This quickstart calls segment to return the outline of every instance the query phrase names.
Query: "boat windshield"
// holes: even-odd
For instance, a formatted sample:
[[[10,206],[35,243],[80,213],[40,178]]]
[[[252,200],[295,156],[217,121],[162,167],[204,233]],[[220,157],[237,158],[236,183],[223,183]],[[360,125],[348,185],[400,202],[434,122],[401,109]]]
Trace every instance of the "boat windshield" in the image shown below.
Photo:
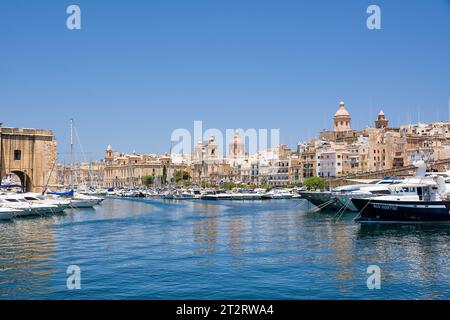
[[[389,190],[374,190],[369,192],[372,194],[377,195],[389,195],[391,194]]]
[[[39,201],[39,199],[32,197],[28,196],[24,198],[27,200],[30,201]]]

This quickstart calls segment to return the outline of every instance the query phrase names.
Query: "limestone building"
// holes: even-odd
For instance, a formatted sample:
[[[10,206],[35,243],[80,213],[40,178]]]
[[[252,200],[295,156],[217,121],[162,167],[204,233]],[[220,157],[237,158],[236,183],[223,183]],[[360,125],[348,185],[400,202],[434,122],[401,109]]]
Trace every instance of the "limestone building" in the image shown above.
[[[185,162],[174,162],[170,155],[163,155],[139,154],[135,153],[131,154],[125,154],[113,151],[112,147],[108,146],[104,160],[104,185],[108,187],[121,188],[129,188],[142,187],[143,183],[142,178],[146,176],[154,176],[154,186],[159,186],[163,184],[173,182],[174,176],[176,171],[186,171],[192,178],[191,166]]]
[[[56,185],[57,143],[52,131],[48,130],[21,128],[12,128],[2,127],[0,123],[0,173],[2,178],[9,174],[14,174],[18,176],[25,191],[41,192],[47,187],[52,187]]]
[[[195,147],[191,166],[192,170],[192,177],[194,182],[199,183],[207,182],[210,183],[215,183],[223,181],[230,181],[234,180],[236,176],[236,172],[235,168],[231,167],[227,159],[219,156],[218,144],[216,142],[214,137],[212,137],[205,143],[202,141],[198,141]]]

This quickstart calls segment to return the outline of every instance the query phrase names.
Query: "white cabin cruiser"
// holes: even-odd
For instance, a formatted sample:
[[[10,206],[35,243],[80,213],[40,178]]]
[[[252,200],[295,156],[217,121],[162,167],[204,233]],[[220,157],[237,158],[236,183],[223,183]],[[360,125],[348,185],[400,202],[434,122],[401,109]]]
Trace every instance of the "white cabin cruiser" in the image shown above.
[[[381,196],[363,199],[352,199],[352,201],[360,213],[360,217],[356,221],[361,223],[376,222],[404,223],[431,222],[450,222],[450,201],[447,200],[449,195],[446,190],[444,181],[441,176],[441,181],[430,179],[418,178],[412,181],[404,183],[391,187],[391,195]]]
[[[20,217],[24,216],[37,215],[49,214],[54,213],[58,211],[58,207],[55,205],[46,204],[38,202],[34,203],[27,201],[22,195],[18,194],[7,194],[0,196],[0,203],[4,207],[20,210],[22,211],[16,214]]]
[[[42,203],[56,206],[58,208],[52,212],[56,213],[62,213],[71,204],[69,200],[60,199],[45,197],[44,195],[33,193],[25,193],[27,194],[23,194],[24,199],[32,203]]]
[[[344,189],[339,192],[335,192],[335,197],[342,207],[354,212],[358,211],[352,202],[352,199],[358,199],[375,197],[376,196],[387,195],[391,194],[390,186],[402,183],[404,181],[400,179],[384,179],[374,184],[364,185],[355,185],[355,188],[351,189]]]
[[[71,190],[67,192],[48,192],[47,195],[51,196],[51,199],[56,199],[60,200],[63,199],[67,199],[70,203],[68,208],[92,208],[95,206],[100,204],[104,199],[104,198],[97,197],[93,196],[89,196],[74,192],[74,190]]]
[[[70,203],[69,207],[72,208],[92,208],[102,203],[104,199],[99,197],[91,196],[75,193],[73,197],[70,199]]]
[[[231,194],[231,199],[234,200],[261,200],[262,196],[260,193],[252,192],[253,191],[248,191],[244,189],[240,189],[236,192]]]
[[[288,190],[280,189],[273,189],[269,191],[263,194],[262,194],[261,198],[264,199],[292,199],[294,195],[290,192]]]

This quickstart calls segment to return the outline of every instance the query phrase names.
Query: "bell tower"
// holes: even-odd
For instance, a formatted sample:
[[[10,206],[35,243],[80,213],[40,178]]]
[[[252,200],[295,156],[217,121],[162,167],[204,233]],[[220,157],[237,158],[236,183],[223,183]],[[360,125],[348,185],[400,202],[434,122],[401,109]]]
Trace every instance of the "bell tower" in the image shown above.
[[[384,113],[382,109],[378,115],[377,120],[375,122],[375,127],[378,129],[387,128],[389,123],[389,122]]]

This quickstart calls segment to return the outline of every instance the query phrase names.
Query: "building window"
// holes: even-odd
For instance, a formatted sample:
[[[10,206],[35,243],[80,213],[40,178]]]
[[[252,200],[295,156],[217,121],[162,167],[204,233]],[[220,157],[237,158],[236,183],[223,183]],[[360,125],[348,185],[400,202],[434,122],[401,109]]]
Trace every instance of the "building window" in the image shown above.
[[[14,153],[14,160],[16,161],[21,160],[21,150],[15,150]]]

